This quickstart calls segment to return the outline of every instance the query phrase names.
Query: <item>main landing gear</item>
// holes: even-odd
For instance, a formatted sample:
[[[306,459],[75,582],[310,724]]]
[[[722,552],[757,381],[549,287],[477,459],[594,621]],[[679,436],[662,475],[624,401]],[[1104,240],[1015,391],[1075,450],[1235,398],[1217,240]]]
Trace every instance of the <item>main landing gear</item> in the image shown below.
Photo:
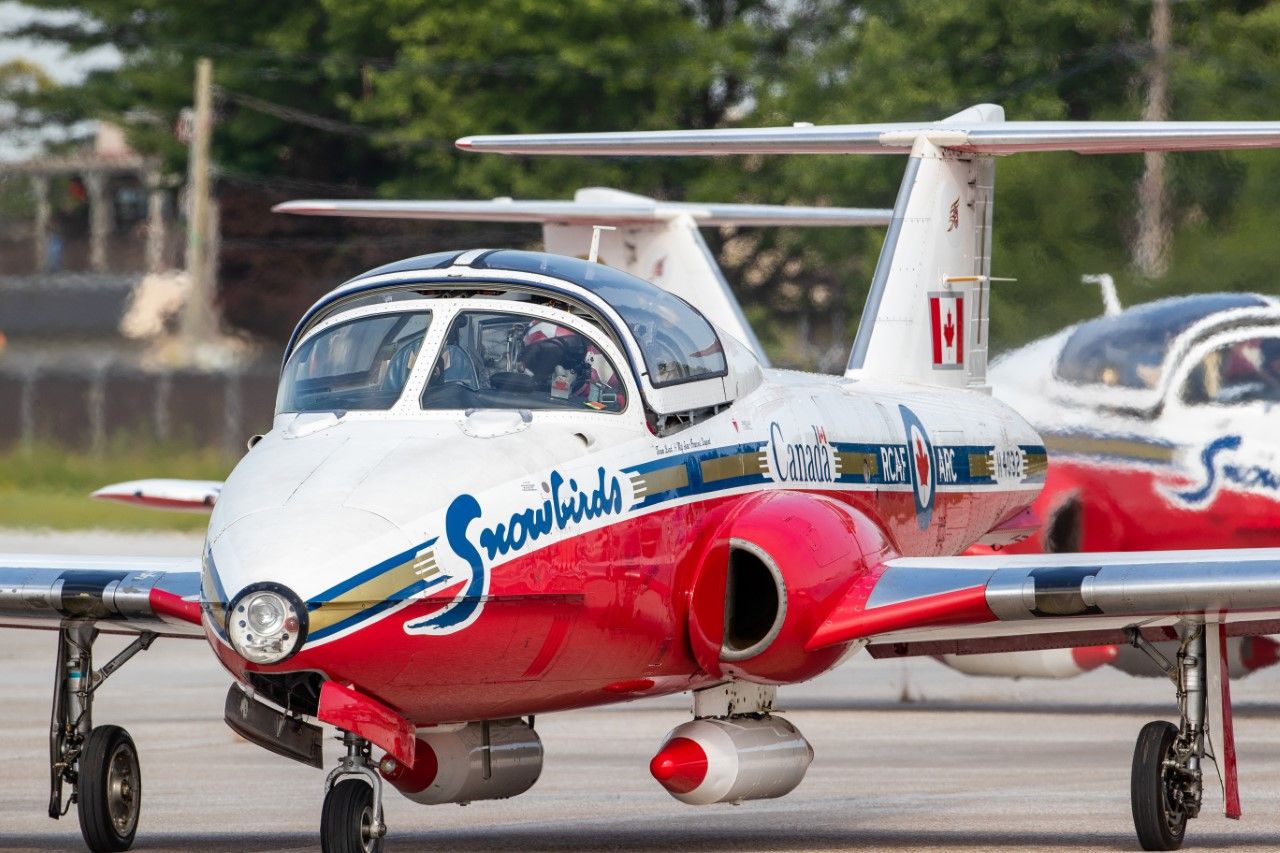
[[[81,831],[86,845],[93,851],[125,851],[131,846],[137,829],[142,793],[141,772],[136,748],[127,731],[115,725],[92,726],[93,694],[104,681],[139,651],[149,648],[157,635],[146,631],[97,672],[92,666],[92,646],[98,632],[91,623],[69,623],[60,628],[50,735],[51,788],[48,816],[58,820],[76,803]]]
[[[347,753],[326,779],[321,821],[321,841],[323,853],[380,853],[386,830],[382,806],[382,780],[371,758],[372,747],[368,741],[349,732],[343,732],[343,740]]]
[[[1176,663],[1171,664],[1134,631],[1130,641],[1149,654],[1166,671],[1177,686],[1180,721],[1177,726],[1165,721],[1154,721],[1144,726],[1138,737],[1133,759],[1131,779],[1131,800],[1134,823],[1143,850],[1177,850],[1183,842],[1187,821],[1198,816],[1202,803],[1202,760],[1206,754],[1206,695],[1207,669],[1205,627],[1198,624],[1187,629],[1180,642]]]

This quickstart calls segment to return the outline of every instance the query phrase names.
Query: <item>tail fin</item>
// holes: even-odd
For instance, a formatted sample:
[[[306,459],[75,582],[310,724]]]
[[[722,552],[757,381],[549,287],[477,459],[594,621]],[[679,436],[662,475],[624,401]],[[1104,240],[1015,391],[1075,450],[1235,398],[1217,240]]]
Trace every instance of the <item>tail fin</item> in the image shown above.
[[[871,375],[957,387],[986,388],[987,345],[994,163],[989,157],[951,153],[921,136],[914,143],[851,352],[846,376]],[[995,105],[973,107],[940,123],[1002,122],[1003,110]]]
[[[1280,147],[1280,122],[1004,122],[1001,107],[983,103],[939,122],[674,131],[467,137],[456,142],[463,150],[512,154],[652,156],[807,153],[910,154],[910,158],[851,354],[847,376],[877,376],[956,387],[985,388],[994,156],[1033,151],[1070,151],[1087,154],[1270,148]]]
[[[763,364],[769,364],[763,350],[699,230],[699,226],[860,226],[889,224],[891,210],[732,204],[670,203],[607,188],[585,188],[577,191],[574,200],[400,201],[300,200],[274,206],[273,211],[306,215],[439,220],[542,223],[546,251],[585,258],[594,225],[614,225],[619,230],[602,232],[599,260],[662,286],[697,307],[710,321],[751,348]]]

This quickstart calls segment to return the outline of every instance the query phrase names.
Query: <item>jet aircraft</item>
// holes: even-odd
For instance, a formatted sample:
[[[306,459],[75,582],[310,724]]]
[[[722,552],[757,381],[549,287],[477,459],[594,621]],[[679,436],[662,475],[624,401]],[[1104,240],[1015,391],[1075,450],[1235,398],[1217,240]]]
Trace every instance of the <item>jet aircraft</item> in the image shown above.
[[[983,104],[936,123],[466,138],[460,148],[521,154],[896,153],[908,163],[845,376],[833,377],[767,369],[737,338],[717,330],[693,304],[626,272],[581,259],[521,251],[440,252],[385,265],[342,284],[304,314],[285,351],[275,422],[220,487],[199,561],[0,556],[0,623],[59,630],[50,745],[51,817],[75,804],[86,841],[93,850],[127,849],[137,828],[141,779],[133,742],[120,726],[93,724],[93,698],[113,672],[160,636],[202,637],[234,679],[223,714],[234,729],[271,751],[318,766],[323,723],[339,729],[347,752],[326,779],[320,838],[325,851],[379,850],[386,831],[381,802],[388,785],[424,805],[518,795],[535,783],[543,760],[534,715],[691,690],[693,716],[662,739],[649,771],[675,798],[695,806],[782,796],[799,784],[814,752],[804,736],[771,708],[778,686],[805,680],[864,649],[877,658],[1177,640],[1178,724],[1152,721],[1138,733],[1130,795],[1136,832],[1145,849],[1176,849],[1203,805],[1205,762],[1220,770],[1225,814],[1240,815],[1225,639],[1276,632],[1280,611],[1280,550],[956,556],[979,540],[1002,541],[1025,531],[1048,465],[1044,441],[1027,420],[987,392],[986,357],[994,156],[1041,149],[1102,153],[1280,147],[1280,122],[1004,122],[1001,108]],[[137,639],[113,660],[95,666],[92,641],[100,630],[137,631]]]
[[[1020,411],[1042,434],[1052,459],[1044,488],[1032,507],[1041,524],[1024,540],[1004,546],[1004,553],[1132,551],[1168,548],[1276,547],[1280,544],[1280,447],[1270,426],[1280,397],[1280,302],[1273,297],[1246,293],[1213,293],[1163,299],[1121,310],[1116,302],[1103,316],[1074,325],[999,357],[990,367],[994,394]],[[1072,677],[1090,669],[1071,662],[1109,663],[1134,675],[1162,676],[1165,663],[1129,646],[1007,655],[946,656],[945,663],[963,671],[983,675]],[[1280,661],[1280,645],[1268,637],[1234,637],[1229,648],[1232,677],[1241,677]],[[1156,644],[1168,658],[1169,644]]]
[[[1280,395],[1280,302],[1273,297],[1243,293],[1214,293],[1164,299],[1078,324],[1005,355],[991,366],[994,394],[1016,408],[1041,431],[1055,460],[1036,508],[1044,521],[1040,531],[1011,550],[1083,551],[1280,546],[1280,447],[1270,426]]]

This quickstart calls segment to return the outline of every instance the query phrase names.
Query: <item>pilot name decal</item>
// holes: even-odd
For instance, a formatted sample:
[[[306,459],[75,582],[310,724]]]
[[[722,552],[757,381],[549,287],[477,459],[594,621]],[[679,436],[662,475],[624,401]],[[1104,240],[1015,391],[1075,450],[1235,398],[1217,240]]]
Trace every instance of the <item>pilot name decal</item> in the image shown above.
[[[489,565],[497,558],[520,552],[533,543],[585,521],[622,513],[624,505],[622,484],[617,476],[609,475],[606,483],[606,469],[599,467],[589,491],[572,478],[567,479],[558,471],[552,471],[542,488],[547,496],[540,505],[528,506],[513,512],[505,520],[481,528],[474,543],[470,535],[470,527],[486,515],[479,500],[469,493],[457,495],[445,512],[445,538],[450,548],[469,567],[469,575],[450,601],[430,616],[407,621],[404,626],[405,633],[442,635],[455,632],[473,623],[483,609],[489,586]]]
[[[1280,498],[1280,471],[1255,462],[1249,462],[1238,459],[1243,439],[1238,435],[1226,435],[1213,440],[1202,449],[1196,461],[1200,469],[1191,485],[1174,486],[1163,483],[1157,483],[1158,490],[1175,505],[1187,509],[1200,509],[1212,504],[1221,488],[1232,488],[1251,493],[1267,493]]]
[[[770,458],[773,477],[777,482],[834,482],[835,476],[831,447],[823,427],[814,425],[810,427],[812,431],[812,440],[787,441],[780,425],[773,421],[770,425]]]

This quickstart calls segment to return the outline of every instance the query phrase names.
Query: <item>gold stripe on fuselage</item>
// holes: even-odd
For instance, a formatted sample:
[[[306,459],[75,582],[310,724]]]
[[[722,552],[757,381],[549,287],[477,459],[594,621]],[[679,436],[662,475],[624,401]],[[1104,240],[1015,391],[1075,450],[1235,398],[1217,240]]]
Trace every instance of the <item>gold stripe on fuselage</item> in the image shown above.
[[[321,604],[308,614],[308,630],[313,633],[327,628],[369,607],[392,599],[399,592],[419,580],[428,580],[440,572],[435,563],[433,550],[428,550],[411,558]]]
[[[669,466],[650,471],[639,476],[645,488],[644,494],[650,496],[672,490],[687,487],[689,483],[688,470],[683,462],[678,462]]]
[[[843,476],[853,476],[862,475],[869,479],[879,475],[879,460],[875,452],[836,451],[835,455],[839,472]]]
[[[1172,463],[1176,448],[1120,438],[1109,438],[1078,435],[1045,435],[1045,445],[1047,450],[1054,453],[1095,456],[1111,456],[1149,462]]]
[[[763,473],[762,454],[758,449],[747,452],[700,461],[701,477],[703,483],[710,483],[718,481]]]

